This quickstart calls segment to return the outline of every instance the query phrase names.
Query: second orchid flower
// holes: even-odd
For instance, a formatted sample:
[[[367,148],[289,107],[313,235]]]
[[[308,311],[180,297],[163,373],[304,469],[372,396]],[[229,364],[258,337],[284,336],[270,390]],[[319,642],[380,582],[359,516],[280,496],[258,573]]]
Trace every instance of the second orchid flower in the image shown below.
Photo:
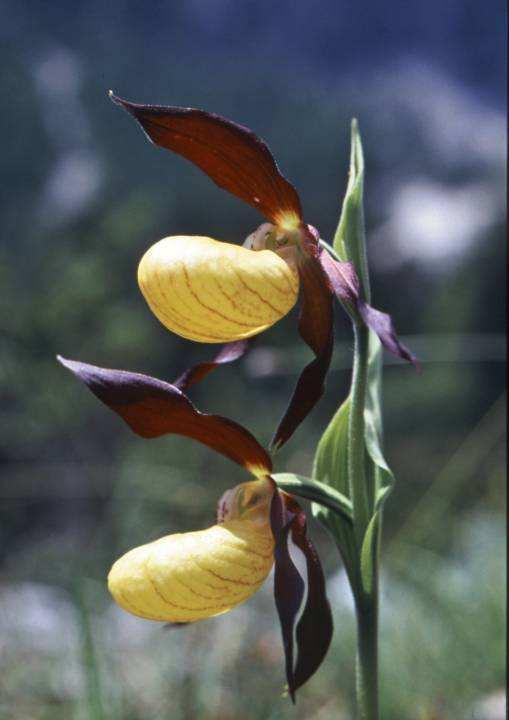
[[[124,610],[146,619],[180,624],[198,621],[224,613],[246,600],[260,588],[274,564],[274,595],[281,626],[286,663],[286,675],[290,696],[294,699],[296,690],[312,676],[324,658],[332,638],[332,616],[325,590],[325,579],[318,556],[308,535],[305,514],[294,498],[278,489],[272,475],[272,463],[269,455],[248,430],[227,418],[200,412],[180,390],[173,385],[142,374],[107,369],[59,357],[59,361],[90,389],[94,395],[122,418],[137,435],[148,439],[170,434],[178,434],[195,440],[224,455],[243,467],[255,478],[224,493],[218,504],[217,524],[204,530],[166,536],[148,544],[130,550],[113,565],[108,578],[109,589],[115,600]],[[289,551],[290,541],[304,554],[306,567],[304,575],[295,565]]]

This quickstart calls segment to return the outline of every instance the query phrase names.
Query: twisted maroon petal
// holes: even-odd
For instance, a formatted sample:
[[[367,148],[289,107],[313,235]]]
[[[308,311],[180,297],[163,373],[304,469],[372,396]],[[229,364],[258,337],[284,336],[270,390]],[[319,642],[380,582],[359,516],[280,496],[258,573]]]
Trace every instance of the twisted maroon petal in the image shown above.
[[[298,226],[302,220],[300,200],[294,188],[280,172],[266,143],[249,129],[217,115],[199,109],[135,104],[117,97],[110,92],[111,99],[133,115],[140,124],[151,141],[155,144],[179,154],[202,169],[216,184],[260,211],[267,219],[276,224],[292,223]]]
[[[289,404],[272,440],[272,446],[276,449],[282,446],[292,435],[296,429],[318,402],[324,393],[326,375],[331,361],[333,346],[333,292],[327,276],[319,260],[321,250],[317,248],[316,254],[304,253],[299,258],[298,267],[302,291],[301,311],[299,321],[299,331],[301,336],[315,354],[314,360],[305,367],[298,380]]]
[[[356,308],[359,298],[359,281],[353,263],[350,261],[341,262],[333,259],[325,250],[320,256],[320,262],[325,272],[328,277],[334,292],[342,302],[344,302]]]
[[[411,362],[419,372],[420,366],[415,355],[399,340],[391,316],[374,308],[360,298],[360,284],[353,263],[336,261],[327,252],[323,252],[320,257],[321,265],[328,277],[334,291],[338,298],[360,316],[366,325],[376,333],[382,344],[389,352],[402,359]]]
[[[185,390],[199,382],[212,371],[221,365],[233,362],[241,358],[248,350],[253,339],[247,339],[225,344],[212,360],[200,362],[187,370],[172,384],[180,390]]]
[[[274,589],[275,601],[281,627],[285,659],[286,675],[290,697],[294,703],[296,689],[294,670],[294,632],[305,591],[305,583],[292,560],[288,548],[288,539],[291,523],[288,519],[280,494],[276,489],[271,504],[271,525],[275,543],[274,554],[275,563],[274,572]]]
[[[421,369],[420,364],[416,356],[398,339],[394,324],[391,316],[374,308],[370,305],[362,301],[359,301],[358,308],[360,314],[366,325],[372,329],[378,336],[383,346],[394,355],[413,364],[416,370],[420,373]]]
[[[233,421],[224,417],[200,412],[180,390],[173,385],[145,375],[119,370],[112,370],[58,357],[59,361],[89,388],[94,395],[122,418],[134,432],[144,438],[155,438],[167,434],[178,434],[194,439],[229,458],[257,476],[264,476],[271,472],[272,463],[268,454],[249,431]]]
[[[292,540],[303,553],[306,559],[308,590],[306,605],[298,624],[296,634],[296,641],[298,649],[297,662],[294,673],[294,681],[296,689],[302,686],[315,672],[321,664],[329,648],[333,633],[333,624],[331,608],[326,595],[325,579],[322,567],[314,546],[307,535],[305,514],[301,511],[292,522],[291,531]]]
[[[300,506],[293,497],[275,490],[271,506],[271,526],[275,541],[275,572],[274,579],[275,600],[281,626],[285,656],[286,675],[291,698],[295,703],[295,693],[316,671],[325,657],[332,638],[333,628],[331,609],[326,596],[324,573],[314,547],[307,536],[306,517]],[[306,558],[307,584],[303,579],[292,560],[288,547],[289,535]],[[307,597],[305,607],[300,614],[300,609],[307,586]],[[295,644],[297,652],[297,662],[295,662]]]

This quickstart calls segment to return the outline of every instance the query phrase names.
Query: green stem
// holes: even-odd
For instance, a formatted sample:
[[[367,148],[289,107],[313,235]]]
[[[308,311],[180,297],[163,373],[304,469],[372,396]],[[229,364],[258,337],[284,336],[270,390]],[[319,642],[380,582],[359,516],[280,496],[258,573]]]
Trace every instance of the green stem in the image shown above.
[[[356,674],[357,683],[356,687],[358,720],[379,720],[378,696],[378,594],[376,590],[371,596],[358,603],[356,608],[357,620],[358,644]]]
[[[369,501],[366,473],[365,434],[364,417],[367,383],[369,330],[364,325],[353,323],[355,341],[351,391],[350,395],[351,401],[350,408],[348,438],[348,474],[353,513],[354,528],[359,554],[367,526],[371,518],[372,512]]]
[[[354,543],[353,576],[352,590],[355,600],[358,634],[356,671],[358,716],[359,720],[378,720],[378,579],[381,515],[374,516],[374,505],[379,483],[379,471],[367,453],[364,415],[367,401],[377,409],[380,376],[371,378],[370,395],[368,399],[368,367],[374,373],[378,369],[369,358],[369,331],[357,313],[348,312],[352,316],[355,341],[347,441],[347,472],[353,520],[353,537],[349,538]],[[351,148],[349,181],[332,249],[322,240],[320,246],[341,261],[352,261],[359,279],[359,299],[370,303],[370,289],[365,237],[363,199],[364,159],[357,121],[353,119],[351,130]]]
[[[87,694],[88,716],[88,720],[102,720],[106,717],[103,706],[101,682],[91,624],[82,583],[78,582],[74,588],[74,594],[81,637],[81,660],[86,682]]]
[[[369,331],[367,327],[358,323],[354,323],[354,361],[352,377],[348,443],[348,473],[352,505],[354,529],[359,567],[359,577],[354,590],[358,630],[356,676],[357,711],[359,720],[378,720],[379,715],[378,706],[378,558],[375,558],[371,568],[372,578],[368,592],[364,582],[361,561],[361,552],[368,525],[373,515],[374,492],[370,492],[366,470],[366,455],[364,414],[366,399],[368,377]],[[376,555],[378,555],[379,535],[376,541]]]

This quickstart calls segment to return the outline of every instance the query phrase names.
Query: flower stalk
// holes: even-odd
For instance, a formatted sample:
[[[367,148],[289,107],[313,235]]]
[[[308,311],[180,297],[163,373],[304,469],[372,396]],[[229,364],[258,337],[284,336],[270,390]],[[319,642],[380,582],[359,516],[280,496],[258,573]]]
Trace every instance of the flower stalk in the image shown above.
[[[357,628],[356,690],[358,720],[379,720],[378,675],[379,546],[381,519],[381,509],[378,516],[374,533],[374,553],[368,553],[369,586],[367,588],[362,567],[368,528],[373,519],[376,488],[368,486],[370,481],[376,483],[377,472],[367,473],[370,460],[366,448],[366,437],[365,417],[368,383],[370,331],[366,324],[353,320],[354,351],[348,436],[348,476],[351,493],[354,530],[359,561],[360,588],[354,588]],[[365,237],[363,197],[364,161],[357,121],[353,119],[349,184],[342,214],[344,240],[343,247],[349,260],[354,263],[360,282],[360,297],[370,302],[370,286]],[[381,384],[381,368],[377,367],[374,379],[374,390],[379,396]]]
[[[364,431],[364,413],[367,381],[368,359],[368,329],[364,326],[354,322],[353,326],[354,336],[354,354],[351,387],[351,397],[348,434],[348,476],[352,505],[355,537],[360,551],[366,530],[372,514],[372,510],[367,483]]]
[[[354,592],[357,626],[356,684],[357,710],[359,720],[379,720],[378,687],[378,653],[379,561],[378,554],[381,519],[379,510],[375,532],[375,553],[369,569],[370,577],[370,585],[367,589],[363,580],[362,557],[369,525],[373,518],[374,508],[375,488],[369,486],[370,476],[367,472],[368,459],[365,442],[365,423],[364,418],[368,378],[369,330],[354,323],[354,335],[355,339],[350,412],[349,421],[348,463],[349,478],[352,494],[352,508],[357,549],[359,553],[361,587]]]
[[[376,592],[364,603],[356,601],[357,637],[356,684],[357,708],[359,720],[378,720],[379,716],[378,687],[378,593]]]
[[[417,364],[415,358],[398,341],[388,316],[370,309],[371,296],[365,237],[363,200],[364,160],[357,122],[353,120],[352,125],[349,181],[333,246],[320,239],[320,247],[342,268],[353,267],[357,284],[357,303],[352,303],[348,297],[338,297],[351,317],[354,337],[353,369],[349,397],[341,405],[319,443],[315,459],[314,476],[317,481],[326,482],[347,496],[351,504],[351,526],[321,508],[314,514],[332,533],[344,562],[355,603],[357,631],[356,684],[357,714],[358,720],[379,720],[378,667],[379,559],[383,504],[392,489],[394,478],[383,457],[381,401],[382,365],[381,344]],[[383,326],[386,333],[377,332]]]
[[[374,508],[375,488],[369,485],[370,478],[367,469],[369,458],[366,451],[364,415],[365,411],[368,377],[369,347],[369,329],[354,321],[354,350],[348,434],[348,476],[351,495],[353,523],[359,566],[355,577],[360,576],[358,586],[352,588],[354,596],[357,626],[356,686],[357,712],[359,720],[379,720],[378,699],[378,581],[379,569],[377,553],[370,569],[371,581],[369,590],[363,585],[362,570],[362,553],[368,527],[373,517]],[[375,541],[378,549],[378,536]],[[379,533],[379,526],[376,531],[377,537]]]

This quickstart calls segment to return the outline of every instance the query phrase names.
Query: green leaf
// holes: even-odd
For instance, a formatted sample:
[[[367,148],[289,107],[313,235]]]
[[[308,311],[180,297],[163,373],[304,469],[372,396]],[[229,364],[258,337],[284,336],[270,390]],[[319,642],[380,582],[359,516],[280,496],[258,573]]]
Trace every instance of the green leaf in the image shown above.
[[[313,479],[333,489],[342,496],[346,498],[350,506],[348,476],[348,428],[350,405],[349,396],[337,410],[319,442],[315,456],[313,470]],[[313,515],[331,534],[341,554],[352,587],[357,584],[356,578],[357,554],[352,522],[347,523],[344,518],[320,505],[313,503],[312,508]]]
[[[358,272],[366,300],[370,300],[369,278],[367,263],[363,205],[364,183],[364,160],[362,143],[357,121],[353,119],[351,126],[351,145],[349,178],[342,210],[334,241],[334,249],[341,259],[353,261]],[[394,477],[383,455],[383,437],[381,409],[382,357],[381,343],[376,335],[370,330],[369,335],[368,383],[364,413],[366,449],[372,462],[371,474],[374,487],[374,508],[378,510],[389,494],[395,481]]]
[[[303,476],[290,473],[279,473],[271,475],[276,483],[281,489],[298,496],[305,498],[325,507],[351,523],[352,517],[352,508],[351,503],[347,497],[322,483]]]
[[[373,585],[377,576],[376,559],[381,523],[381,508],[394,483],[394,477],[384,458],[382,450],[383,441],[381,407],[382,351],[380,342],[375,334],[369,331],[368,373],[364,409],[364,440],[366,451],[366,490],[368,494],[368,512],[366,531],[356,538],[352,524],[346,524],[342,518],[323,507],[313,505],[313,514],[332,534],[343,558],[354,593],[358,595],[373,591]],[[357,123],[353,119],[351,130],[351,149],[349,178],[338,227],[334,238],[333,251],[341,261],[352,261],[357,269],[365,301],[370,302],[370,292],[366,250],[363,203],[364,181],[364,161],[362,145]],[[318,445],[313,468],[313,478],[335,489],[351,501],[348,477],[348,445],[350,406],[351,400],[349,396],[338,410],[323,435]]]
[[[352,261],[358,273],[365,299],[369,302],[370,297],[368,267],[367,268],[365,233],[363,202],[364,178],[364,159],[361,139],[357,121],[353,119],[351,125],[351,145],[349,178],[338,226],[335,235],[333,245],[335,251],[342,261]]]
[[[358,569],[357,552],[352,522],[347,522],[345,517],[332,512],[323,506],[313,502],[312,505],[312,512],[313,516],[327,531],[331,536],[339,551],[352,589],[357,588],[359,584],[358,579]]]
[[[364,184],[364,160],[362,144],[357,121],[353,119],[351,126],[351,145],[349,178],[339,222],[334,239],[333,248],[338,257],[343,261],[352,261],[357,269],[366,300],[370,301],[370,293],[366,251],[363,204]],[[382,350],[380,341],[374,333],[369,331],[368,385],[364,412],[366,448],[373,467],[367,469],[372,481],[374,498],[374,510],[379,509],[390,493],[395,481],[394,477],[383,455],[383,439],[381,407],[382,361]],[[345,485],[347,476],[344,470],[347,460],[347,450],[339,448],[344,439],[338,438],[336,448],[333,439],[325,437],[337,431],[347,436],[347,428],[338,429],[340,424],[338,416],[342,411],[341,407],[320,442],[315,461],[314,477],[333,486],[348,496],[348,489]],[[336,480],[330,481],[326,479],[327,467]],[[334,463],[330,460],[333,453],[337,456]],[[344,462],[339,475],[339,467]]]
[[[375,494],[375,510],[379,510],[391,491],[395,482],[395,478],[384,457],[382,449],[383,443],[383,427],[381,409],[382,357],[382,348],[378,337],[370,330],[369,344],[368,377],[366,400],[364,412],[366,448],[373,465],[374,490]]]
[[[316,451],[312,473],[313,479],[330,486],[347,497],[349,493],[348,476],[348,427],[350,407],[350,397],[346,398],[335,414],[321,438]]]
[[[371,519],[366,530],[361,549],[360,560],[361,579],[363,592],[370,597],[376,590],[374,586],[377,576],[378,554],[378,547],[380,512],[376,512]]]

